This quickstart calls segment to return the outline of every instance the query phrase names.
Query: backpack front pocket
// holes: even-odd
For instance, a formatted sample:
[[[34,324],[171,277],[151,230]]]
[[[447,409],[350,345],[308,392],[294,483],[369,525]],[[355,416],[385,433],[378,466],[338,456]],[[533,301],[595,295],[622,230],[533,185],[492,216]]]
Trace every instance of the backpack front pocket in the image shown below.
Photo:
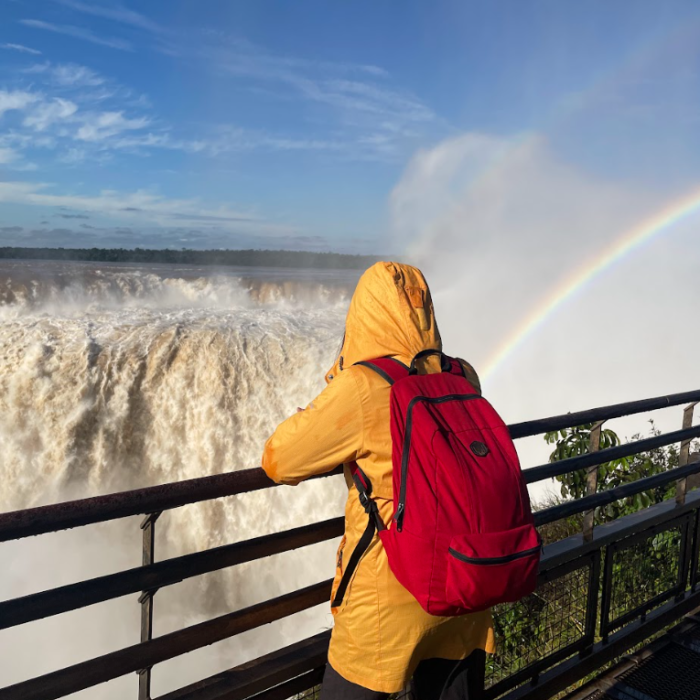
[[[497,603],[516,601],[532,592],[535,587],[542,544],[534,525],[524,525],[514,529],[492,533],[473,533],[454,536],[451,540],[447,555],[446,598],[452,604],[464,608],[466,612],[474,612],[486,609]]]

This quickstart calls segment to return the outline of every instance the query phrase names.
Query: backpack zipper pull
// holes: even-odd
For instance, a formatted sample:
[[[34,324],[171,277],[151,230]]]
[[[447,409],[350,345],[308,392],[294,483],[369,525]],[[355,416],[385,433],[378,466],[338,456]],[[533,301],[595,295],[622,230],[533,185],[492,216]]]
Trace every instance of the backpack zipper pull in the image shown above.
[[[405,503],[399,503],[397,509],[394,519],[396,526],[397,531],[400,532],[402,531],[402,525],[405,509]]]

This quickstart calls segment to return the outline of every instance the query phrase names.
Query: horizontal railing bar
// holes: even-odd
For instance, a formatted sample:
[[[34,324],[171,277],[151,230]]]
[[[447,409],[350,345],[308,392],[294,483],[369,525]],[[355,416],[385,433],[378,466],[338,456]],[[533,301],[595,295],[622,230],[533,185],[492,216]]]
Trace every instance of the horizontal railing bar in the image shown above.
[[[198,502],[235,495],[277,486],[259,467],[112,494],[0,514],[0,542],[137,515],[145,515]],[[694,401],[700,401],[700,390],[625,403],[510,425],[510,435],[515,439],[590,422],[655,410]],[[319,478],[343,473],[339,466],[332,471],[312,478]]]
[[[589,510],[659,487],[677,480],[700,472],[700,459],[682,467],[678,467],[668,471],[641,479],[612,489],[583,498],[565,502],[561,504],[541,511],[537,511],[534,515],[536,526],[540,526]]]
[[[260,657],[235,667],[158,697],[153,700],[202,700],[224,696],[229,700],[241,699],[271,688],[300,674],[325,665],[330,637],[330,631],[326,631]]]
[[[628,625],[631,622],[638,618],[643,617],[650,611],[658,607],[670,599],[675,597],[684,591],[685,587],[681,584],[676,583],[672,588],[655,596],[644,603],[612,620],[608,621],[605,631],[609,634]]]
[[[0,690],[0,700],[53,700],[94,686],[212,644],[291,615],[328,601],[330,595],[332,580],[327,580],[285,595],[189,627],[175,632],[58,670],[30,680],[18,683]]]
[[[150,487],[0,514],[0,542],[137,515],[144,515],[207,500],[236,495],[277,486],[259,467]],[[311,478],[318,478],[342,473],[342,468],[337,468],[331,472]]]
[[[158,562],[148,566],[143,566],[7,601],[0,602],[0,629],[4,629],[130,594],[169,586],[189,578],[338,537],[344,533],[344,517],[332,519],[282,532],[264,536]]]
[[[578,560],[594,551],[628,538],[638,533],[660,532],[667,528],[670,523],[700,509],[700,491],[691,491],[685,504],[679,505],[672,498],[609,522],[596,526],[592,540],[584,540],[582,532],[554,542],[545,546],[540,564],[540,573],[556,568],[565,563]]]
[[[604,464],[613,460],[646,452],[653,449],[700,436],[700,425],[664,434],[605,449],[523,470],[524,481],[529,484],[579,470],[587,467]]]
[[[623,403],[597,408],[514,424],[509,426],[510,435],[514,439],[527,437],[561,429],[575,427],[584,424],[652,411],[696,401],[700,401],[700,390]]]
[[[299,694],[321,684],[324,676],[325,669],[324,665],[295,678],[280,685],[269,689],[253,696],[250,700],[287,700],[290,698],[294,698]],[[232,696],[229,693],[216,700],[230,700]]]

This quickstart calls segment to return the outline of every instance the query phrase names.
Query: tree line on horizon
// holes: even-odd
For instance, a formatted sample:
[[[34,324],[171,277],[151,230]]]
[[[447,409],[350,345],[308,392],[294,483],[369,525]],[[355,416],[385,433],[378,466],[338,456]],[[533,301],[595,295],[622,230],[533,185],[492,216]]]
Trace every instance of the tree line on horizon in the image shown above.
[[[160,263],[229,266],[307,268],[324,269],[365,269],[379,260],[377,256],[360,255],[328,252],[320,252],[250,249],[242,250],[143,249],[107,248],[62,248],[0,247],[0,259],[15,259],[94,262]]]

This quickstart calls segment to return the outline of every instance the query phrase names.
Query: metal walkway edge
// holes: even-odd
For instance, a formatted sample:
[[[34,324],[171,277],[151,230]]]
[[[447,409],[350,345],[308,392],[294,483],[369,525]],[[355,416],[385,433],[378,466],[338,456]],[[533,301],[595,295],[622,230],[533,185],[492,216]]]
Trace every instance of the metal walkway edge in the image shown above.
[[[581,689],[567,696],[566,700],[700,700],[700,608],[677,626],[640,651],[625,658],[612,669],[587,684]]]

